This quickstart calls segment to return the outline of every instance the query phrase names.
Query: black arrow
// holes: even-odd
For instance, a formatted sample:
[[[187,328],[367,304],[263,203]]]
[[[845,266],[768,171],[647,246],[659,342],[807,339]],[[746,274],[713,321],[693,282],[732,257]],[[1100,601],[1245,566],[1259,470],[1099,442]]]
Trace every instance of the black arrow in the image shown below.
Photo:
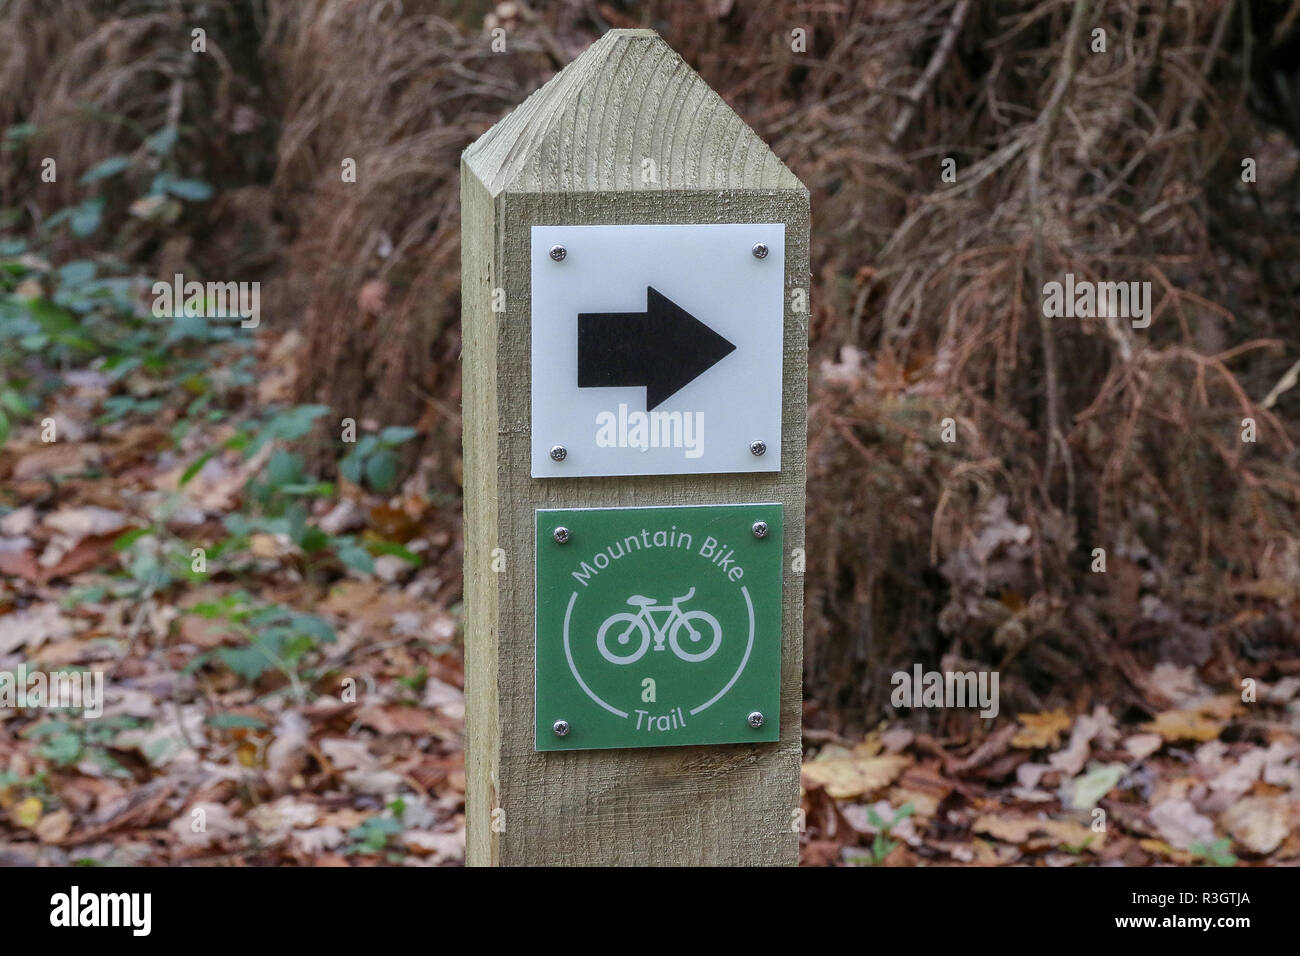
[[[652,287],[647,287],[647,310],[639,313],[579,313],[578,318],[578,388],[646,386],[646,411],[655,408],[733,351],[736,346]]]

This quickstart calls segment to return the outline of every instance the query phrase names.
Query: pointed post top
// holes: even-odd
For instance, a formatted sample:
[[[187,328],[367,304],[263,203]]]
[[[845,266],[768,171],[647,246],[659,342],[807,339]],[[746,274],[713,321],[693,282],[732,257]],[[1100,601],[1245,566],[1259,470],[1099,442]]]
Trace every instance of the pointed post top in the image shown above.
[[[503,192],[568,192],[749,189],[806,191],[801,183],[728,105],[653,29],[617,29],[608,32],[464,151],[464,162],[494,196]]]

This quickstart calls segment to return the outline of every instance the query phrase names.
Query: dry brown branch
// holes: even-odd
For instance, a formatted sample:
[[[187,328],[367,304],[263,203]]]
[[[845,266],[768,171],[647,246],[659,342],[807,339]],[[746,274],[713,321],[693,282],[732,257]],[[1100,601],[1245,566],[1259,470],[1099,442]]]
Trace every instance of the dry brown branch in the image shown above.
[[[1043,198],[1041,194],[1042,167],[1048,147],[1053,141],[1066,96],[1075,76],[1084,25],[1088,17],[1089,0],[1075,0],[1071,18],[1064,42],[1064,57],[1049,100],[1038,120],[1036,141],[1028,157],[1028,202],[1034,238],[1032,256],[1033,281],[1030,292],[1036,296],[1044,287]],[[1057,344],[1052,322],[1045,309],[1038,309],[1042,336],[1047,422],[1046,460],[1043,471],[1045,480],[1050,481],[1058,453],[1067,473],[1067,511],[1072,511],[1075,493],[1073,467],[1070,451],[1061,428],[1062,409],[1058,381]]]
[[[906,132],[911,123],[917,108],[948,59],[965,20],[970,6],[970,0],[958,0],[933,55],[922,74],[906,95],[906,102],[890,130],[889,143],[896,144]]]

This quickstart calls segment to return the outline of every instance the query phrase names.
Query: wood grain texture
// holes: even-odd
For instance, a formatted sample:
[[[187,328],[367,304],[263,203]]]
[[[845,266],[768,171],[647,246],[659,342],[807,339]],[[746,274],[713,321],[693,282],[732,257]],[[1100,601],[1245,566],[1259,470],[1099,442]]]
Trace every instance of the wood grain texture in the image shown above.
[[[655,32],[648,30],[612,30],[467,149],[463,157],[490,192],[565,192],[696,189],[773,189],[802,191],[804,187],[753,131],[726,104]],[[657,180],[643,183],[641,171],[644,158],[655,160]]]
[[[612,31],[468,149],[462,160],[464,401],[466,547],[467,839],[470,864],[791,864],[797,861],[802,653],[802,577],[790,571],[791,550],[803,547],[807,376],[807,314],[792,312],[790,291],[809,288],[808,191],[705,83],[652,31]],[[554,479],[530,478],[530,228],[544,224],[714,223],[779,221],[786,225],[782,472],[757,474]],[[539,508],[720,504],[779,500],[785,505],[781,739],[774,744],[534,753],[534,511]],[[490,294],[503,287],[507,309],[493,314]],[[643,159],[657,166],[658,182],[642,183]],[[493,548],[504,550],[505,572],[492,572]]]

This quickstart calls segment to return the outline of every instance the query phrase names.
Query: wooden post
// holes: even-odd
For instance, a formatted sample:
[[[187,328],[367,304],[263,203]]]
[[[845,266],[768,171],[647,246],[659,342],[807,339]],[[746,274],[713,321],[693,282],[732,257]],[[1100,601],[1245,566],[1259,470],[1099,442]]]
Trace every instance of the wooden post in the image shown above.
[[[711,88],[652,30],[613,30],[465,150],[462,160],[462,220],[468,860],[471,865],[793,864],[797,862],[800,815],[802,609],[809,269],[809,192]],[[781,470],[725,474],[646,474],[610,477],[531,477],[531,227],[535,226],[762,223],[784,225]],[[549,752],[535,751],[535,512],[539,509],[743,503],[772,502],[784,505],[780,654],[780,730],[777,742]]]

